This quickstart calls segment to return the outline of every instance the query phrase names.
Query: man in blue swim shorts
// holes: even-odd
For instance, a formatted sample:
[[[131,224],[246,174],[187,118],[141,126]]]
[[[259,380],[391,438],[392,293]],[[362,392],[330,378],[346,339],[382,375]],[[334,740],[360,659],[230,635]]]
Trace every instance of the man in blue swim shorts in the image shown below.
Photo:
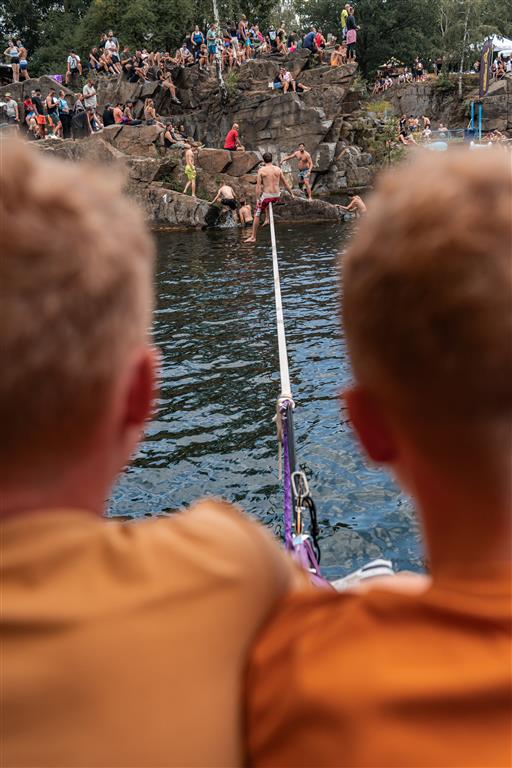
[[[298,166],[299,170],[298,177],[299,188],[304,188],[306,192],[308,199],[312,200],[312,192],[310,182],[310,177],[313,166],[313,162],[310,153],[306,151],[304,143],[300,143],[298,149],[283,159],[281,165],[290,160],[296,158],[298,162]]]

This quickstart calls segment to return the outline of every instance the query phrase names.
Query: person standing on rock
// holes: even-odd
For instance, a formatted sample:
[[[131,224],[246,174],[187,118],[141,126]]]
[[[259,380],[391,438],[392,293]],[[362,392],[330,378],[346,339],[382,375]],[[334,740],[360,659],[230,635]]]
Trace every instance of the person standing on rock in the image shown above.
[[[186,185],[184,189],[183,194],[187,193],[189,187],[191,187],[191,193],[192,197],[196,197],[196,183],[197,171],[195,165],[195,157],[194,150],[189,146],[185,151],[185,167],[184,171],[187,179]]]
[[[217,38],[218,36],[216,24],[214,21],[210,25],[206,35],[207,39],[207,46],[209,62],[210,64],[214,63],[217,52]]]
[[[197,63],[199,59],[201,47],[204,43],[204,35],[197,24],[190,36],[190,39],[194,49],[194,58]]]
[[[19,110],[17,102],[12,97],[11,93],[6,93],[5,96],[6,101],[4,107],[7,118],[8,124],[15,126],[19,129]]]
[[[93,79],[89,78],[84,86],[82,91],[84,98],[84,106],[87,110],[89,107],[96,111],[97,103],[97,97],[95,89]]]
[[[293,192],[280,167],[272,164],[272,155],[269,151],[263,154],[264,167],[259,169],[257,177],[256,192],[258,201],[255,213],[252,234],[243,242],[250,243],[255,243],[257,238],[257,232],[259,227],[261,215],[267,210],[269,204],[278,202],[281,195],[281,183],[286,188],[292,197],[294,197]]]
[[[66,93],[64,90],[60,90],[58,100],[58,111],[59,117],[62,127],[62,136],[66,139],[71,137],[71,116],[69,103],[66,97]]]
[[[346,38],[347,44],[347,57],[349,61],[356,61],[357,26],[354,14],[354,7],[350,5],[349,14],[347,21],[347,34]]]
[[[346,3],[340,14],[340,19],[342,31],[342,41],[345,42],[347,34],[347,21],[349,14],[350,8],[350,4]]]
[[[8,57],[12,70],[13,83],[19,82],[19,74],[20,54],[20,50],[13,40],[9,40],[8,46],[4,52],[4,56]]]
[[[20,81],[30,79],[30,76],[28,72],[28,52],[26,47],[22,44],[21,40],[17,40],[17,46],[19,50],[20,63],[19,64],[19,75]]]
[[[312,192],[309,179],[313,168],[313,161],[310,153],[306,151],[304,143],[300,143],[298,149],[283,159],[281,165],[294,158],[297,159],[299,168],[298,179],[299,188],[304,187],[308,198],[310,201],[312,198]]]
[[[224,149],[232,151],[238,151],[236,150],[244,151],[244,147],[241,143],[239,139],[239,123],[234,123],[232,127],[228,132],[226,136],[224,145]]]

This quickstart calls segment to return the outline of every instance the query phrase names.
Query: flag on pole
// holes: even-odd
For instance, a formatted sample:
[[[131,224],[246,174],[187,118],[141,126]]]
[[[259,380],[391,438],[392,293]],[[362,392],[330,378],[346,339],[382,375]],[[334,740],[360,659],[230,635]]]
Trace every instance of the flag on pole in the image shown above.
[[[492,57],[493,51],[492,40],[489,39],[485,41],[482,51],[480,65],[480,85],[479,92],[480,98],[484,97],[488,91],[491,71],[492,63]]]

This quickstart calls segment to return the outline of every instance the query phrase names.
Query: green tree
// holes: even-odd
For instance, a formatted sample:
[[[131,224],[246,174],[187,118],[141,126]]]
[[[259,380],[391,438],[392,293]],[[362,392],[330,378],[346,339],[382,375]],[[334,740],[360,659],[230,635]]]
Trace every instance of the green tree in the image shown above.
[[[462,76],[474,59],[478,58],[481,45],[486,38],[494,33],[503,34],[510,33],[510,26],[512,22],[512,8],[510,3],[505,4],[498,0],[442,0],[438,0],[439,4],[438,23],[438,43],[446,62],[447,67],[459,73],[458,97],[462,97]]]
[[[360,28],[358,35],[358,61],[363,72],[369,76],[383,63],[393,56],[407,63],[411,63],[417,55],[425,59],[430,58],[436,50],[432,32],[436,29],[437,7],[438,0],[361,0],[357,1],[356,20]],[[303,27],[312,24],[321,27],[324,33],[329,32],[339,36],[341,32],[340,15],[344,3],[334,4],[329,0],[296,0],[295,7]]]

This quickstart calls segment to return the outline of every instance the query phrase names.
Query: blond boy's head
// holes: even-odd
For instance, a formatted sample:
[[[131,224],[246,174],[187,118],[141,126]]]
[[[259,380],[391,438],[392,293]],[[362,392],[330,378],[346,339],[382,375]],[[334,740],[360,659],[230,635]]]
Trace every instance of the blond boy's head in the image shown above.
[[[512,414],[512,179],[510,154],[495,150],[478,152],[425,153],[382,178],[369,205],[369,212],[343,261],[343,321],[356,382],[382,406],[432,446],[452,452],[458,435],[474,436],[476,443],[507,435]],[[458,447],[463,454],[466,443]]]
[[[2,288],[0,335],[0,419],[2,434],[0,462],[2,482],[12,481],[72,462],[74,457],[85,450],[104,417],[112,413],[112,393],[119,387],[119,377],[138,350],[146,346],[151,319],[153,247],[139,212],[122,196],[118,182],[111,180],[112,172],[51,160],[24,144],[4,142],[0,147],[0,219],[2,250],[0,281]]]

